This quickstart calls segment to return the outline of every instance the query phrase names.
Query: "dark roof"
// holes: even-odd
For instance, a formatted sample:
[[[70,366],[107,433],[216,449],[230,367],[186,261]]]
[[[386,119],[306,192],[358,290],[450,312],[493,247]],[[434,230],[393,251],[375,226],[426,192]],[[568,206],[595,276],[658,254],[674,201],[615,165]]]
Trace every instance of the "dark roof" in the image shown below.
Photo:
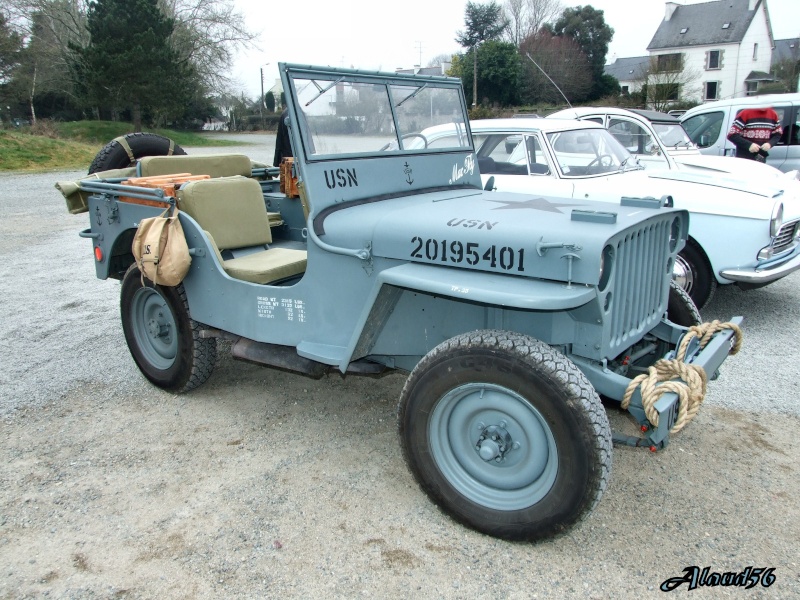
[[[792,60],[796,61],[800,60],[800,38],[791,38],[789,39],[775,40],[775,47],[773,50],[772,54],[771,67],[786,60]]]
[[[646,72],[649,66],[650,60],[650,56],[643,56],[639,57],[617,58],[614,63],[608,64],[604,66],[604,73],[614,77],[619,81],[628,81],[639,78]]]
[[[719,0],[700,4],[677,5],[669,21],[663,20],[659,26],[647,49],[652,50],[701,45],[712,45],[734,43],[741,43],[755,15],[762,7],[762,0],[757,0],[754,11],[748,10],[749,0]],[[727,22],[728,27],[723,28]]]
[[[764,81],[774,81],[774,77],[768,73],[763,72],[759,71],[751,71],[745,79],[745,82]]]
[[[628,109],[631,111],[652,122],[669,123],[679,123],[679,120],[671,115],[659,111],[638,109]]]

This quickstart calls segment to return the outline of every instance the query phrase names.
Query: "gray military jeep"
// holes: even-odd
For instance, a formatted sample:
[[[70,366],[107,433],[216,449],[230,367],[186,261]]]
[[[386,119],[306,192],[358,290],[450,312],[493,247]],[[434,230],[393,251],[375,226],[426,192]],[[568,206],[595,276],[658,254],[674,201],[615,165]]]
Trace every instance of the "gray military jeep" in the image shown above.
[[[92,240],[97,277],[121,279],[121,316],[125,338],[138,369],[156,386],[173,391],[190,391],[212,376],[218,338],[230,340],[234,357],[315,376],[333,369],[345,374],[378,374],[390,369],[410,372],[399,401],[399,430],[406,461],[423,490],[452,517],[478,530],[503,538],[533,540],[564,531],[595,507],[610,479],[612,441],[662,449],[687,410],[673,390],[646,401],[631,381],[664,358],[712,376],[730,352],[736,334],[730,328],[712,332],[701,342],[686,328],[699,320],[689,297],[670,284],[673,263],[687,236],[688,213],[670,207],[668,199],[624,198],[609,204],[483,190],[459,79],[280,64],[295,162],[279,181],[274,170],[237,155],[143,157],[121,171],[105,171],[61,189],[90,214],[91,226],[80,234]],[[158,215],[169,205],[177,209],[191,257],[191,268],[181,284],[169,288],[143,278],[130,250],[140,220]],[[612,433],[599,396],[623,402],[643,430],[641,438]],[[460,135],[430,145],[420,131],[442,123],[453,124]]]

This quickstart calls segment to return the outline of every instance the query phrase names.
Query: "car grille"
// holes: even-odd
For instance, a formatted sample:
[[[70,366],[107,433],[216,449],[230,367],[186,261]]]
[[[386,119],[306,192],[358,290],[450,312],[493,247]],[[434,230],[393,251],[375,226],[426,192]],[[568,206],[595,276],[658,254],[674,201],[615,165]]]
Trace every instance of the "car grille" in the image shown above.
[[[666,308],[666,296],[665,287],[669,285],[669,272],[667,263],[669,243],[674,216],[663,216],[649,221],[642,227],[626,232],[615,244],[615,272],[610,307],[611,330],[608,350],[611,356],[615,356],[636,342],[660,320]]]
[[[777,235],[773,244],[773,253],[777,254],[792,247],[794,238],[797,232],[798,227],[800,227],[800,221],[793,221],[795,222],[786,223],[782,226]]]

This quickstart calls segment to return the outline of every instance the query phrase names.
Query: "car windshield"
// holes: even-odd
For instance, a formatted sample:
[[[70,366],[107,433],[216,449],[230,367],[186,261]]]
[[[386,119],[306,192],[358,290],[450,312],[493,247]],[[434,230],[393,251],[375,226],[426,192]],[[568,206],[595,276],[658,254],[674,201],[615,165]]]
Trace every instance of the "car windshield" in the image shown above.
[[[427,140],[421,133],[423,129],[442,124],[451,124],[455,133],[446,144],[437,146],[436,151],[471,148],[471,141],[465,126],[465,111],[458,88],[450,82],[431,79],[426,81],[392,82],[353,76],[326,76],[293,79],[303,122],[304,138],[309,159],[347,155],[360,155],[392,152],[429,151]]]
[[[631,155],[606,129],[581,129],[548,133],[547,138],[555,156],[559,168],[563,176],[567,178],[597,175],[621,171],[623,167],[633,161],[628,161]]]
[[[691,147],[693,144],[686,131],[680,123],[654,123],[652,125],[662,143],[667,147]]]

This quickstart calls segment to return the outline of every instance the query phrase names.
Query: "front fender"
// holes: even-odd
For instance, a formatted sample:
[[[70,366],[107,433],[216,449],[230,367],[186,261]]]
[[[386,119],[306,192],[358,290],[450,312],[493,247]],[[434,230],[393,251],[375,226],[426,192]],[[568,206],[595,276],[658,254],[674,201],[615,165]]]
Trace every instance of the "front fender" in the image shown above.
[[[418,263],[405,263],[382,271],[375,277],[375,283],[360,315],[344,358],[338,366],[343,373],[350,361],[368,355],[384,324],[395,308],[397,301],[404,291],[419,292],[465,304],[514,309],[562,313],[583,306],[597,298],[596,287],[578,284],[568,285],[564,283],[445,267]]]

